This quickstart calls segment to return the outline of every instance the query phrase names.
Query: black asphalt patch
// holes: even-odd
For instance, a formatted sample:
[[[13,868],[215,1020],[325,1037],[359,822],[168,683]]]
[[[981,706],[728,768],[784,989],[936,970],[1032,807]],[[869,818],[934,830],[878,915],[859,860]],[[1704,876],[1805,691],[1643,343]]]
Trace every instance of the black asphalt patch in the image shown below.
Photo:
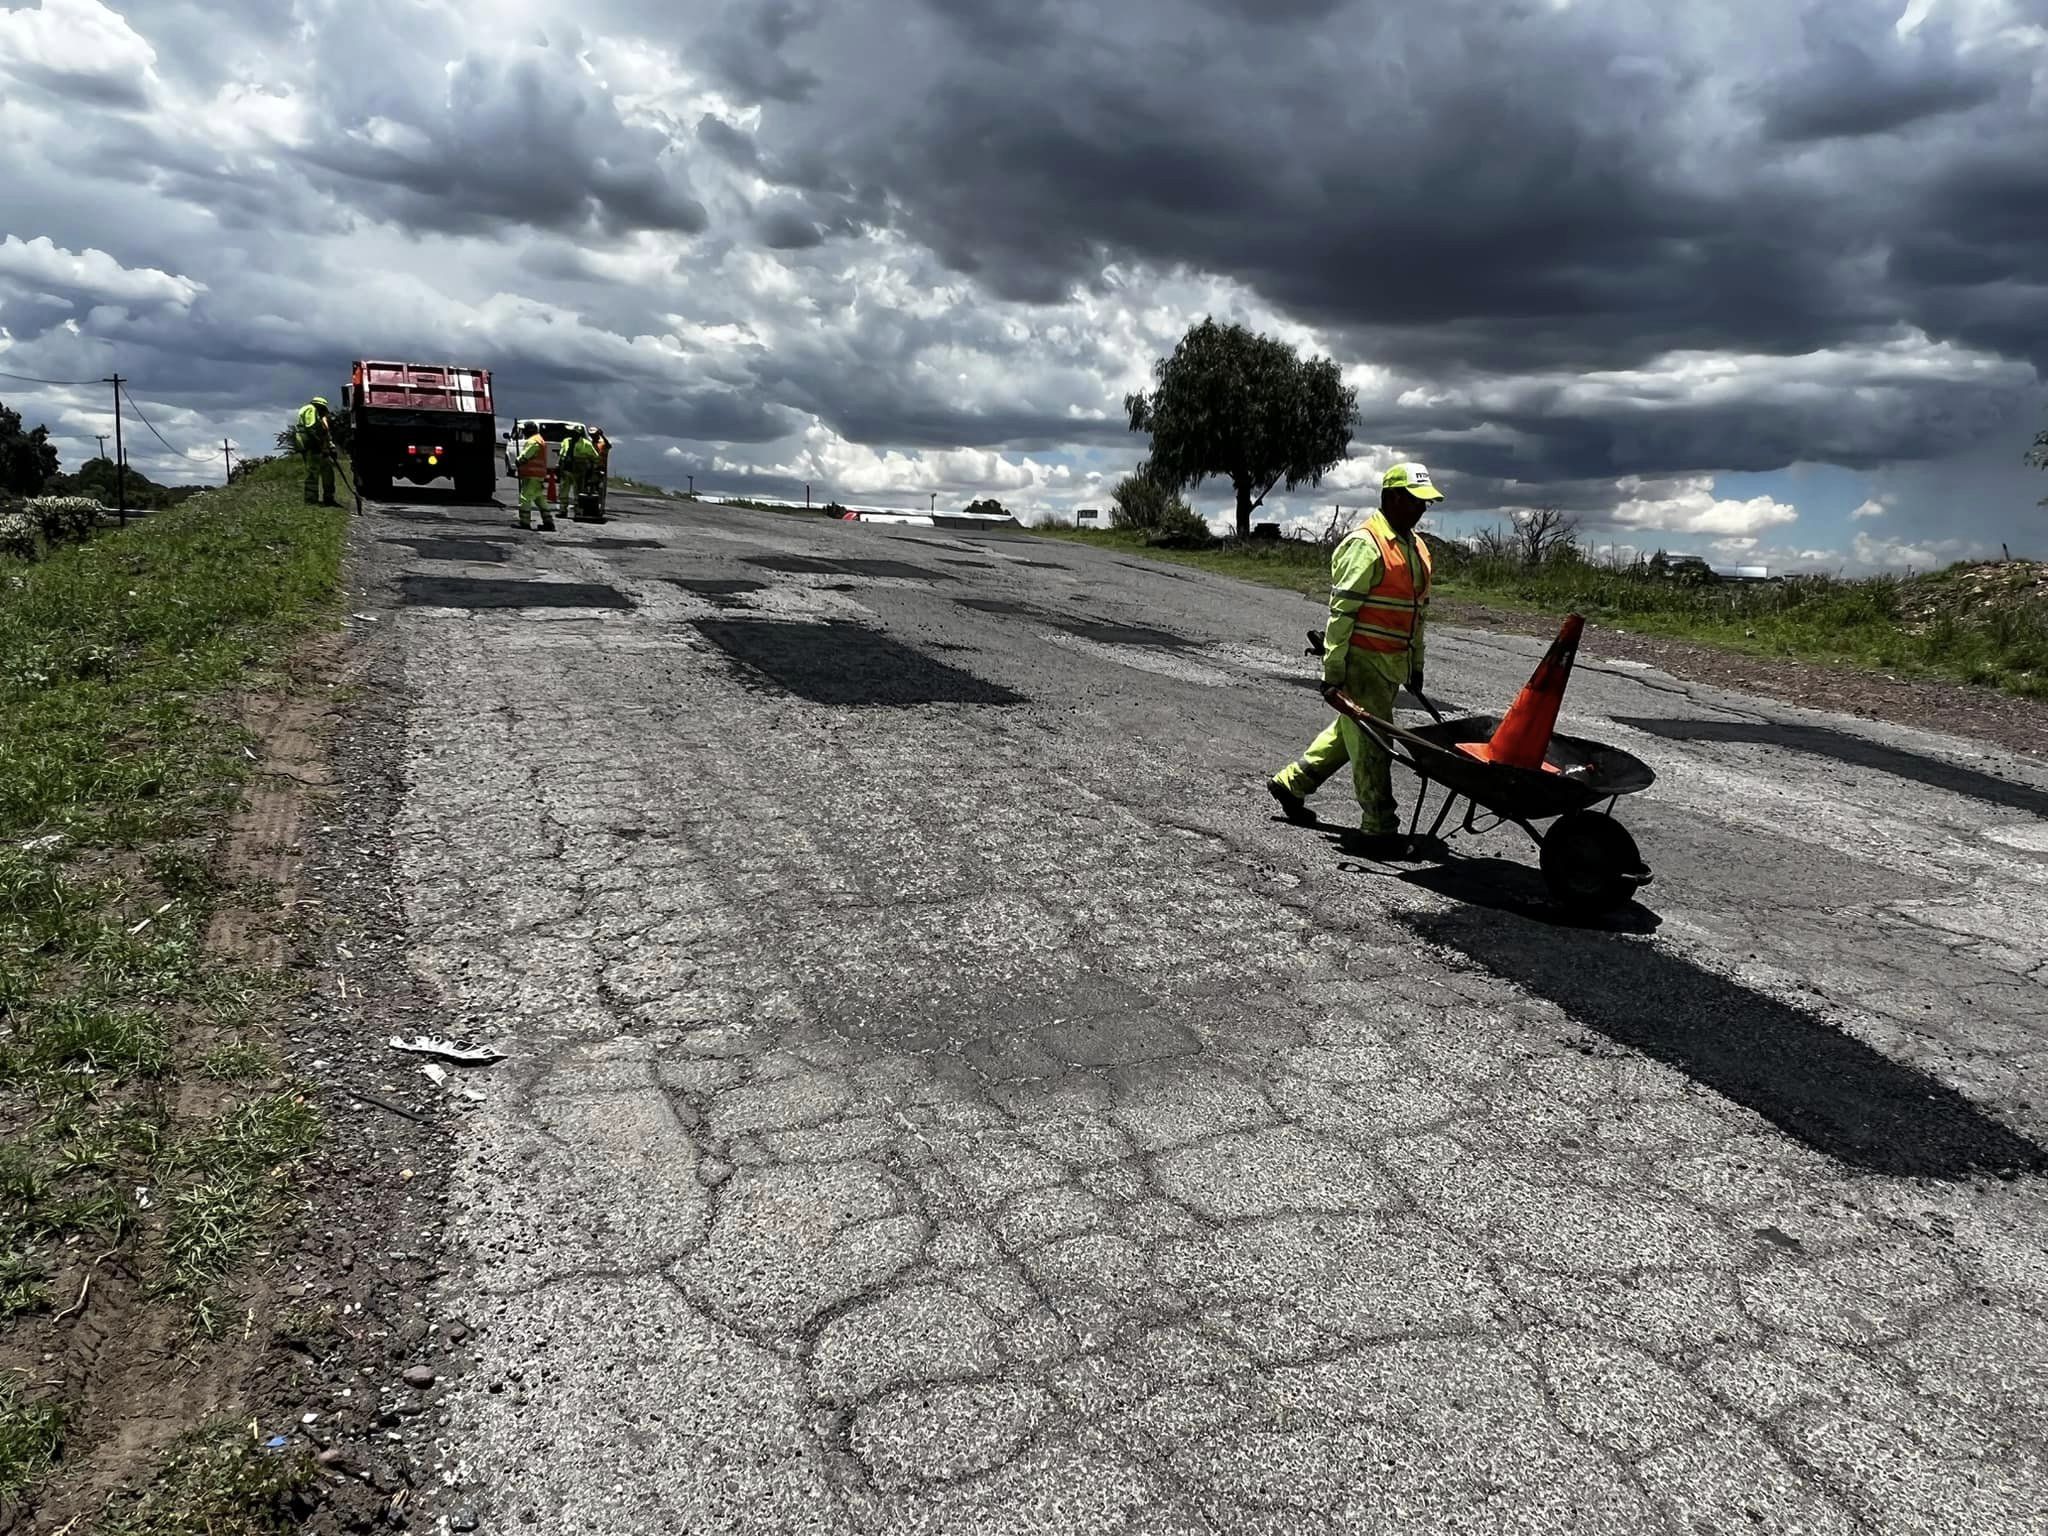
[[[691,578],[671,577],[662,579],[669,584],[697,595],[712,598],[727,597],[767,590],[768,584],[758,580],[743,578]]]
[[[590,540],[584,547],[602,550],[656,549],[663,548],[662,541],[651,539],[619,537],[601,537]]]
[[[601,584],[482,578],[447,578],[409,573],[401,579],[401,602],[406,605],[477,609],[530,608],[574,608],[629,609],[633,605],[615,588]]]
[[[1037,617],[1037,610],[1029,605],[1001,599],[981,598],[959,598],[954,600],[958,606],[980,612],[1021,617]]]
[[[805,556],[771,556],[747,557],[745,563],[767,570],[795,574],[861,576],[875,578],[934,580],[953,580],[948,575],[904,562],[863,558],[834,560]]]
[[[1514,920],[1495,910],[1471,906],[1440,914],[1403,914],[1396,919],[1426,942],[1457,950],[1494,975],[1553,1002],[1581,1025],[1670,1066],[1759,1116],[1813,1150],[1857,1168],[1896,1177],[1962,1178],[1977,1172],[2048,1171],[2048,1154],[1936,1079],[1889,1058],[1819,1017],[1734,982],[1646,939]]]
[[[706,600],[715,607],[722,609],[742,608],[746,606],[738,600],[742,595],[767,590],[768,582],[744,578],[687,578],[667,577],[662,579],[667,583]]]
[[[1851,766],[1865,768],[2048,819],[2048,791],[1828,727],[1735,720],[1673,719],[1650,717],[1615,717],[1616,723],[1673,741],[1769,745],[1827,758]]]
[[[476,563],[502,563],[507,557],[501,541],[447,537],[386,537],[382,543],[411,547],[419,558],[437,560]]]
[[[994,564],[988,561],[968,558],[939,557],[941,563],[957,567],[979,569],[995,569]]]
[[[937,660],[866,626],[839,622],[815,624],[759,620],[709,620],[696,622],[696,629],[733,660],[790,693],[820,704],[855,706],[905,706],[935,703],[1010,705],[1025,702],[1020,695]]]

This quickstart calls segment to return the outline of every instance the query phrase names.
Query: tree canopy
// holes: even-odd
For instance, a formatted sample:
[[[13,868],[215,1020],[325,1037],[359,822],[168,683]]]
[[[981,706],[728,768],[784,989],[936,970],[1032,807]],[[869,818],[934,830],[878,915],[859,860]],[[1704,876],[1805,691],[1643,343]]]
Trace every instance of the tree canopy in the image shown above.
[[[0,404],[0,491],[29,496],[39,495],[49,480],[58,473],[59,458],[56,448],[49,443],[47,426],[38,426],[31,431],[23,431],[21,414]]]
[[[1249,535],[1252,513],[1276,485],[1314,485],[1346,455],[1356,417],[1356,390],[1344,385],[1337,365],[1327,357],[1301,358],[1281,340],[1206,318],[1188,331],[1171,355],[1154,364],[1155,389],[1125,397],[1130,429],[1151,435],[1150,476],[1172,492],[1184,492],[1213,475],[1229,479],[1235,493],[1236,529],[1240,538]]]

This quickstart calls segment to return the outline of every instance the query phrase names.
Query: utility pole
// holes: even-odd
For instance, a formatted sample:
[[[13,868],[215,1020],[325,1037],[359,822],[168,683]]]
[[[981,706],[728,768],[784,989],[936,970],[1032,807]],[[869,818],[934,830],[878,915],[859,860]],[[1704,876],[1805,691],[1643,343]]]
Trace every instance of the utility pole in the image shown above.
[[[936,491],[930,494],[930,510],[935,514],[936,500]]]
[[[107,434],[95,434],[99,447],[99,457],[103,460],[106,456],[106,448]]]
[[[689,493],[694,499],[694,474],[688,474],[689,489]]]
[[[810,507],[811,503],[811,492],[810,483],[805,483],[805,506],[807,511]]]
[[[120,526],[125,528],[127,520],[127,508],[125,490],[125,453],[122,437],[122,425],[120,401],[123,379],[118,373],[102,381],[112,385],[114,391],[117,486]]]
[[[226,478],[224,483],[232,483],[232,466],[231,445],[229,440],[224,437],[222,445]]]

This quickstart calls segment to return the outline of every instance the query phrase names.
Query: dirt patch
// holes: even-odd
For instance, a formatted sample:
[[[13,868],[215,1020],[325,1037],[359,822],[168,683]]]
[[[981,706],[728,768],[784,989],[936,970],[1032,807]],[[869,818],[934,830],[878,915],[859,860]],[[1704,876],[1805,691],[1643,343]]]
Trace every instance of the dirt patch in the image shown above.
[[[275,1266],[259,1262],[229,1286],[232,1323],[206,1339],[186,1303],[151,1296],[151,1278],[127,1257],[107,1254],[69,1275],[64,1309],[41,1320],[18,1342],[39,1353],[46,1382],[61,1381],[71,1424],[60,1469],[31,1512],[55,1528],[96,1515],[115,1488],[149,1479],[158,1461],[180,1436],[213,1419],[245,1419],[264,1404],[281,1369],[265,1319],[275,1312]],[[306,869],[306,829],[329,782],[323,734],[327,687],[339,664],[339,637],[321,635],[300,649],[289,671],[304,682],[288,694],[244,696],[235,706],[257,764],[216,845],[211,863],[226,893],[214,907],[202,942],[209,957],[274,977],[286,971]],[[195,1126],[233,1101],[227,1085],[193,1069],[180,1075],[171,1111],[174,1125]],[[194,1025],[180,1034],[180,1058],[196,1062],[217,1042],[210,1027]],[[256,1415],[261,1423],[287,1423],[281,1411]],[[18,1528],[7,1512],[0,1512],[0,1532]]]
[[[415,988],[408,971],[391,818],[403,788],[398,768],[407,699],[393,627],[375,625],[301,653],[293,668],[303,683],[294,699],[247,700],[245,714],[259,734],[258,765],[217,856],[227,877],[275,893],[273,905],[218,908],[206,935],[210,952],[294,975],[301,987],[273,1028],[297,1084],[318,1106],[327,1134],[297,1171],[287,1222],[232,1285],[232,1306],[216,1339],[197,1338],[183,1309],[147,1298],[144,1275],[94,1270],[83,1308],[41,1321],[45,1378],[57,1368],[52,1330],[61,1328],[74,1417],[63,1463],[33,1509],[0,1509],[0,1533],[88,1528],[114,1488],[146,1484],[180,1435],[213,1421],[254,1429],[257,1456],[292,1460],[306,1471],[302,1530],[314,1536],[401,1529],[429,1480],[437,1388],[406,1383],[409,1367],[450,1374],[470,1327],[467,1320],[426,1311],[437,1270],[454,1101],[387,1046],[391,1033],[445,1032],[448,1021]]]
[[[1580,654],[1581,664],[1609,659],[1645,662],[1678,678],[1819,709],[1975,739],[2030,756],[2048,758],[2048,705],[1985,688],[1936,680],[1908,679],[1851,667],[1747,655],[1693,642],[1643,634],[1588,622]],[[1548,639],[1555,636],[1557,623],[1549,618],[1460,600],[1440,599],[1432,604],[1433,622]]]

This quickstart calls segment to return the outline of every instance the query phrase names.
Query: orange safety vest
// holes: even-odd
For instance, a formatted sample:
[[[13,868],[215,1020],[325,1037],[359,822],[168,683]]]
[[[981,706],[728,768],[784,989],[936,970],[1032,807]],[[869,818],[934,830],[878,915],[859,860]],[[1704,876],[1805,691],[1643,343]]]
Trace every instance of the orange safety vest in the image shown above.
[[[545,479],[549,472],[546,440],[540,435],[535,433],[523,446],[521,455],[517,462],[517,477],[523,479],[528,478]]]
[[[1384,653],[1399,653],[1411,650],[1428,600],[1433,568],[1432,557],[1427,543],[1419,536],[1411,534],[1410,539],[1421,560],[1419,582],[1399,538],[1390,538],[1369,523],[1362,531],[1370,534],[1378,545],[1383,571],[1377,583],[1362,595],[1350,642],[1353,647]]]

